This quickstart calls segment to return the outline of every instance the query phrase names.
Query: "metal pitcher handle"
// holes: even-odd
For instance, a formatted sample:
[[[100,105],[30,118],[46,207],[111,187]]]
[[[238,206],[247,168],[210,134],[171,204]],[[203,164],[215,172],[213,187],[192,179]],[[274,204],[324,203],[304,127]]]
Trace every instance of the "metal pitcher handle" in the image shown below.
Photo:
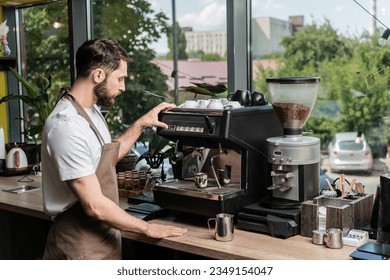
[[[216,218],[209,218],[207,221],[208,226],[210,233],[211,231],[214,235],[215,233],[215,228],[213,231],[210,226],[210,221],[213,220],[216,222]]]

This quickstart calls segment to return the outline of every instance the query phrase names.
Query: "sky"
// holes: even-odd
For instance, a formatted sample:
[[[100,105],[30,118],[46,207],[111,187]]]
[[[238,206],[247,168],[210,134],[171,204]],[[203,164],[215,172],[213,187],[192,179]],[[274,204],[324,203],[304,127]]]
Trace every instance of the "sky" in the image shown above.
[[[370,32],[371,28],[372,17],[353,0],[252,0],[252,17],[259,17],[268,16],[283,20],[288,20],[289,16],[303,15],[305,24],[309,24],[313,22],[322,23],[325,19],[329,20],[332,26],[341,33],[345,35],[358,36],[365,32]],[[191,26],[194,31],[217,30],[222,30],[226,29],[226,0],[176,0],[176,18],[181,27]],[[390,0],[376,0],[376,16],[385,26],[390,27]],[[171,18],[172,14],[172,0],[149,0],[153,8],[156,12],[163,11]],[[165,53],[167,50],[166,38],[162,38],[159,42],[153,45],[157,53]],[[372,0],[355,0],[371,13],[371,6]],[[377,21],[377,27],[385,28],[382,24]]]

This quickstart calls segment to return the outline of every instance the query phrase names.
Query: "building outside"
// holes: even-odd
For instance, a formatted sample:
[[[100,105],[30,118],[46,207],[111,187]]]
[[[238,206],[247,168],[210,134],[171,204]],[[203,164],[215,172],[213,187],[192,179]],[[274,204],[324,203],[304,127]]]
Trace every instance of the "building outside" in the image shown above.
[[[301,29],[303,25],[303,16],[291,16],[288,21],[278,19],[270,17],[261,17],[252,19],[252,55],[253,59],[258,59],[263,58],[271,54],[283,52],[283,49],[280,45],[281,40],[286,36],[290,36]],[[187,27],[182,29],[185,35],[186,41],[186,53],[201,51],[205,53],[215,53],[223,57],[226,55],[227,49],[227,35],[225,30],[217,31],[193,31],[192,28]]]
[[[211,61],[189,60],[178,60],[178,83],[179,87],[193,86],[192,82],[201,83],[203,82],[215,85],[221,83],[227,85],[227,61]],[[153,60],[153,63],[159,67],[162,73],[168,77],[167,81],[168,88],[173,91],[174,87],[174,79],[172,78],[173,64],[173,60]],[[273,60],[263,60],[253,60],[253,80],[255,80],[259,74],[258,71],[259,65],[265,68],[277,69],[277,63]]]
[[[186,50],[187,54],[193,52],[202,51],[207,54],[208,53],[214,53],[224,57],[227,51],[227,34],[225,30],[218,31],[185,31],[186,45]]]

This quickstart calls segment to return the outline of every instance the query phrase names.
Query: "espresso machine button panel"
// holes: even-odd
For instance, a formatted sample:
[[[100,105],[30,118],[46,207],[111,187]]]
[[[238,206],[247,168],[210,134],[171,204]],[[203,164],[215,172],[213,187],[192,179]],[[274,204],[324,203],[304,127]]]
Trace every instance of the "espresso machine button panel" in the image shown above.
[[[220,124],[221,122],[220,117],[212,116],[193,115],[191,116],[186,115],[184,120],[183,116],[174,114],[166,114],[162,116],[162,121],[168,125],[168,129],[163,129],[159,132],[163,135],[163,134],[176,135],[174,134],[183,135],[192,135],[196,137],[198,136],[202,137],[205,136],[209,137],[210,136],[218,137],[220,133]]]

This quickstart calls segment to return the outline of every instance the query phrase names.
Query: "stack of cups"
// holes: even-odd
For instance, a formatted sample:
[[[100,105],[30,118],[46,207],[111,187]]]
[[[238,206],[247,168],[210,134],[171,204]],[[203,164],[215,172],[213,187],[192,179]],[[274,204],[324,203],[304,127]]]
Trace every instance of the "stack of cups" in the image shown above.
[[[139,171],[137,170],[132,170],[132,189],[135,190],[139,190],[140,188],[140,182]]]
[[[133,189],[132,184],[132,172],[130,171],[125,171],[125,188],[126,190],[130,190]]]
[[[124,189],[125,187],[125,172],[118,172],[117,175],[117,181],[118,189]]]
[[[145,171],[139,171],[139,187],[144,186],[146,182],[147,176],[147,172]]]

